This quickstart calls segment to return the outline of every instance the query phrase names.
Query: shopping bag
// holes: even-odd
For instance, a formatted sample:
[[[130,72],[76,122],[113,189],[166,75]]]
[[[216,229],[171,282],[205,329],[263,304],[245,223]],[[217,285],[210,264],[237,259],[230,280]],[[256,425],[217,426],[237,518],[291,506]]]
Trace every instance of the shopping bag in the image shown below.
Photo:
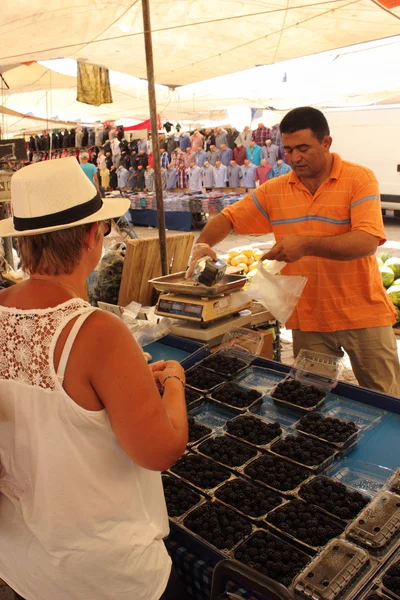
[[[285,262],[271,261],[265,268],[261,260],[258,262],[258,268],[247,290],[252,299],[259,301],[280,323],[285,324],[293,312],[302,293],[307,282],[307,278],[300,276],[291,276],[279,275],[279,271],[287,264]]]

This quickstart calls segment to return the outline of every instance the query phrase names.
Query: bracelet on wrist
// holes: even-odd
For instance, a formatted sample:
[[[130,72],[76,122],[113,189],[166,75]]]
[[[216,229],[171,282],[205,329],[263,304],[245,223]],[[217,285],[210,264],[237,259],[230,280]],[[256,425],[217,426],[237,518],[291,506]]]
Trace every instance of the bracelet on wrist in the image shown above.
[[[170,374],[164,380],[162,385],[165,387],[165,382],[169,379],[176,379],[182,384],[183,388],[185,387],[185,383],[184,382],[180,377],[176,375]]]

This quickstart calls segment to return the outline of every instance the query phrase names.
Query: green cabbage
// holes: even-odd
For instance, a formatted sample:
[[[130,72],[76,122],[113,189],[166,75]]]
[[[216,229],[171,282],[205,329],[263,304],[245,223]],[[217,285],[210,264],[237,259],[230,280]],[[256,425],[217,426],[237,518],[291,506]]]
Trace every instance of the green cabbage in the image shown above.
[[[384,267],[388,267],[393,271],[395,278],[395,279],[400,278],[400,258],[398,257],[393,257],[388,259],[385,263]]]
[[[392,270],[384,265],[379,267],[379,270],[381,274],[382,280],[382,282],[385,288],[388,288],[393,284],[394,280],[394,274]]]
[[[387,293],[395,306],[400,307],[400,285],[392,285],[387,291]]]

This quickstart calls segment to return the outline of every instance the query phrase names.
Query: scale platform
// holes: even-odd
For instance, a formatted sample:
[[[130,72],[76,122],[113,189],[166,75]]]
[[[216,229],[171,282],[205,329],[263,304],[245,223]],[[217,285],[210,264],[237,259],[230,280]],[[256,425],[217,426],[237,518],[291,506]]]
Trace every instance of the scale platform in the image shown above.
[[[243,315],[239,314],[238,316],[228,316],[208,325],[206,329],[201,328],[198,323],[194,322],[184,321],[180,324],[172,327],[171,332],[173,335],[207,343],[209,346],[213,347],[220,344],[225,334],[234,329],[247,326],[251,321],[251,315]]]

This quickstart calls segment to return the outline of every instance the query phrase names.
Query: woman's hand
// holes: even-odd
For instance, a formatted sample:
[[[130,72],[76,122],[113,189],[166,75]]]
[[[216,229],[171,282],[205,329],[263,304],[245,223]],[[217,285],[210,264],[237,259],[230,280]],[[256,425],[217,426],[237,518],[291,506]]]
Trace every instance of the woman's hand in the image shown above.
[[[164,363],[161,368],[156,368],[153,372],[154,377],[156,381],[162,387],[164,387],[165,381],[169,378],[175,380],[178,378],[185,386],[185,372],[179,362],[172,360],[168,361],[163,361]]]

